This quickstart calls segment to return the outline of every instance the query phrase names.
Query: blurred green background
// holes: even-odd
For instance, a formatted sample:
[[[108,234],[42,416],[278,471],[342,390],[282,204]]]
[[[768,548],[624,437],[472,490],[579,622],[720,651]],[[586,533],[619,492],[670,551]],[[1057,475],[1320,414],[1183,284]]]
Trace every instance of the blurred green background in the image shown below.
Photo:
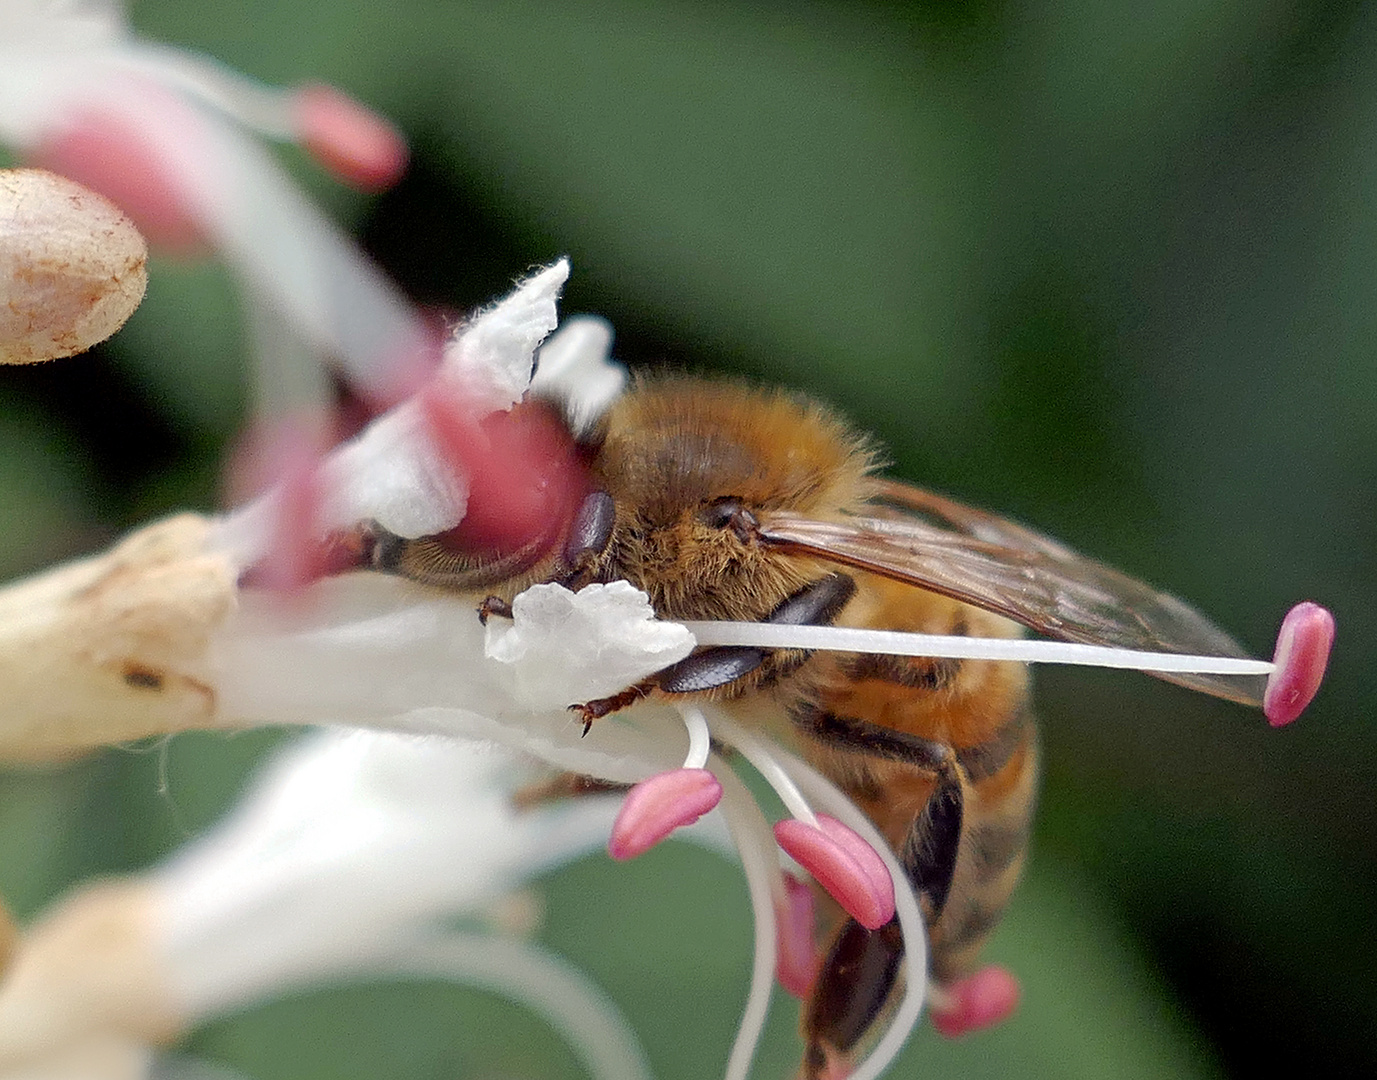
[[[274,83],[332,80],[397,119],[414,144],[414,166],[398,189],[375,199],[340,192],[288,154],[306,184],[420,302],[457,312],[502,293],[527,267],[569,253],[575,268],[563,309],[607,315],[623,361],[735,372],[808,390],[840,407],[890,446],[897,475],[1022,519],[1194,602],[1263,656],[1288,605],[1310,597],[1332,606],[1341,627],[1329,682],[1304,720],[1273,732],[1258,715],[1131,674],[1038,671],[1048,774],[1031,872],[989,954],[1021,973],[1026,1005],[1005,1028],[952,1044],[920,1031],[894,1076],[1145,1077],[1256,1076],[1256,1067],[1333,1077],[1377,1075],[1377,734],[1366,661],[1377,635],[1377,365],[1377,13],[1370,4],[1269,0],[991,0],[967,3],[455,2],[328,0],[150,0],[131,7],[142,33],[203,51]],[[219,465],[246,403],[245,331],[223,270],[156,260],[146,305],[107,348],[41,368],[0,371],[0,571],[8,577],[94,547],[160,510],[214,506]],[[697,850],[669,849],[624,868],[594,858],[549,880],[546,939],[596,977],[629,1013],[663,1080],[719,1074],[744,994],[751,934],[737,870]],[[25,915],[88,874],[143,866],[216,817],[275,735],[192,737],[0,778],[0,890]],[[341,988],[265,1005],[199,1030],[183,1048],[259,1078],[579,1077],[566,1049],[535,1020],[481,995],[428,986]],[[798,1054],[792,1005],[779,1001],[757,1076],[788,1077]]]

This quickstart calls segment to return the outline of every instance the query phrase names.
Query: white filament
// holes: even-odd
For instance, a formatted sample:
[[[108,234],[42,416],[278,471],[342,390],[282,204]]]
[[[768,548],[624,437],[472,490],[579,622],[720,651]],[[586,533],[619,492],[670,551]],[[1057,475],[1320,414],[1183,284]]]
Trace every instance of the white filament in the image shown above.
[[[768,824],[751,794],[725,761],[713,754],[712,770],[723,786],[724,796],[719,805],[740,858],[749,891],[754,921],[754,950],[750,988],[723,1080],[747,1080],[767,1016],[777,959],[776,892],[783,896],[783,884],[775,849]]]
[[[708,761],[711,745],[710,733],[707,722],[701,710],[691,705],[683,705],[678,708],[689,735],[689,747],[683,768],[688,769],[703,769]]]
[[[373,960],[358,974],[376,977],[415,977],[439,979],[496,993],[524,1006],[547,1021],[569,1043],[595,1080],[651,1080],[652,1074],[638,1041],[617,1006],[577,968],[536,946],[517,939],[481,934],[445,933],[432,937],[426,936],[392,954]]]
[[[902,999],[885,1033],[869,1054],[848,1076],[847,1080],[877,1080],[901,1050],[917,1023],[924,1004],[927,987],[927,941],[924,923],[911,882],[885,840],[869,819],[834,785],[805,762],[781,749],[776,752],[780,761],[797,779],[799,784],[815,802],[857,833],[872,846],[884,862],[894,882],[896,911],[905,947],[904,965],[905,985]]]
[[[791,815],[815,828],[819,827],[816,816],[793,779],[777,759],[778,748],[768,745],[744,727],[733,722],[717,711],[714,716],[714,724],[732,745],[757,771],[776,792]]]
[[[993,638],[925,634],[844,627],[720,621],[685,621],[685,625],[700,645],[723,645],[839,651],[910,656],[1051,663],[1146,671],[1227,675],[1268,675],[1275,669],[1272,662],[1251,659],[1152,652],[1039,639]]]

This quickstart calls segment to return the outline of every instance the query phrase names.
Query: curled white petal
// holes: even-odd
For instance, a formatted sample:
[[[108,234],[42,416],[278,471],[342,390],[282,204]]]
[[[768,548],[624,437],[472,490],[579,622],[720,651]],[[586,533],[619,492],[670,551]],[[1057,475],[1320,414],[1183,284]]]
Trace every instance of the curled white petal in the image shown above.
[[[322,469],[325,502],[320,523],[323,530],[351,528],[370,519],[400,537],[415,538],[444,532],[460,523],[467,506],[468,482],[438,450],[427,432],[416,400],[408,399],[367,426],[357,437],[342,445],[327,458]],[[475,417],[510,407],[527,389],[536,348],[557,322],[556,301],[569,272],[568,260],[561,260],[520,284],[509,296],[465,325],[446,352],[441,378],[455,382],[461,400],[475,409]],[[227,517],[220,528],[220,544],[245,565],[263,556],[277,495],[272,492]]]
[[[569,695],[544,689],[560,705],[538,710],[518,699],[513,665],[484,655],[484,631],[475,612],[475,598],[456,596],[390,576],[365,572],[324,579],[312,585],[294,606],[284,607],[276,597],[243,590],[238,609],[222,624],[210,647],[210,677],[217,689],[218,713],[226,727],[277,724],[335,724],[484,739],[515,747],[560,767],[620,781],[635,781],[683,762],[688,745],[683,723],[672,707],[641,707],[600,721],[584,739],[581,724],[566,708],[584,688],[621,688],[664,666],[663,657],[680,651],[637,650],[636,633],[622,629],[629,648],[613,648],[587,658],[579,670],[556,669],[555,678],[568,679]],[[564,648],[537,620],[523,663],[538,664],[543,650]],[[633,606],[626,627],[642,623],[639,609]],[[585,602],[597,608],[607,598],[596,591]]]
[[[326,462],[327,502],[323,517],[327,523],[341,529],[370,518],[400,537],[415,538],[447,531],[460,522],[467,507],[467,479],[456,474],[454,467],[440,458],[424,433],[419,412],[414,403],[405,403],[372,423],[358,438],[339,448]]]
[[[471,399],[483,404],[489,412],[509,408],[522,397],[531,381],[535,350],[557,325],[556,301],[571,269],[568,259],[562,259],[525,280],[509,296],[471,320],[446,348],[444,356],[444,378],[453,379]]]
[[[695,644],[693,636],[682,625],[656,620],[648,596],[626,581],[590,585],[575,593],[557,584],[537,584],[518,595],[513,604],[514,620],[506,625],[498,620],[489,621],[485,655],[509,666],[515,699],[531,709],[552,709],[608,696],[687,656]]]
[[[536,396],[559,402],[572,431],[577,437],[587,433],[624,390],[629,375],[625,368],[610,359],[613,330],[606,320],[588,315],[566,320],[540,349],[538,365],[530,389]]]

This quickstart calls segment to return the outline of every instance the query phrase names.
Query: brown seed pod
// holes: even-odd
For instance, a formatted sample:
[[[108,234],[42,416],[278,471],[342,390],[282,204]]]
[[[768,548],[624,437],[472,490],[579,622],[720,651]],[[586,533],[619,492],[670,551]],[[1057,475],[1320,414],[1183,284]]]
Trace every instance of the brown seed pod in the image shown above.
[[[141,235],[127,217],[108,200],[71,180],[37,169],[0,170],[0,363],[28,363],[68,356],[85,350],[113,334],[137,307],[145,292],[147,247]]]

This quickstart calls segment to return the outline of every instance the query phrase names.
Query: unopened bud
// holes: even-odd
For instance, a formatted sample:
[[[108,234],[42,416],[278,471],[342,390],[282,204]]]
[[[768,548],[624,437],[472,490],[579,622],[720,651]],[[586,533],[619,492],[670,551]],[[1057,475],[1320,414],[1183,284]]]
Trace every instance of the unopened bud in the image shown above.
[[[59,358],[83,351],[112,335],[136,309],[145,292],[147,251],[143,238],[126,216],[108,200],[66,178],[38,169],[0,170],[0,363],[26,363]]]

